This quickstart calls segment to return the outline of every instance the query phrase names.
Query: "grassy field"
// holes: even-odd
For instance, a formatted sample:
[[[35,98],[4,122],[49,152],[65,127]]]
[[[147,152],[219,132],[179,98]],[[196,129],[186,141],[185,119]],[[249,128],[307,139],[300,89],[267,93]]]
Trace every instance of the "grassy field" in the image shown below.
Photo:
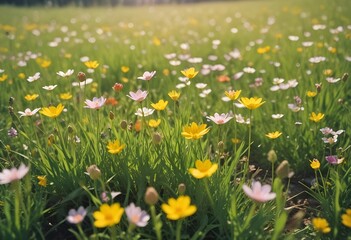
[[[26,8],[0,7],[0,160],[0,233],[1,239],[298,239],[351,239],[350,170],[350,108],[351,32],[350,1],[309,1],[253,1],[111,8]]]

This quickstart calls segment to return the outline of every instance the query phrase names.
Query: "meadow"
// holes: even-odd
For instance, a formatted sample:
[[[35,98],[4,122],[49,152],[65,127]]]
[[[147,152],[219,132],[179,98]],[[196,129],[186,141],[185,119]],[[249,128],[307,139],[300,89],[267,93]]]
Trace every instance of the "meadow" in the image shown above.
[[[351,1],[298,0],[294,1],[252,1],[109,8],[98,7],[90,8],[17,8],[0,5],[0,239],[286,239],[351,239],[351,182],[350,143],[351,91],[349,75],[351,71]]]

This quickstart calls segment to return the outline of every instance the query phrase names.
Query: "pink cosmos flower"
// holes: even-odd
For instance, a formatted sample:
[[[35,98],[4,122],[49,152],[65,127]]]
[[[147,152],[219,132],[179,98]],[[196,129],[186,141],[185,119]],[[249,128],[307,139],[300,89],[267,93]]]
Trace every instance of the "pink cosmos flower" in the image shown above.
[[[331,156],[326,156],[325,158],[329,163],[333,165],[337,165],[343,162],[344,160],[344,158],[338,158],[338,156],[334,155],[329,155]]]
[[[151,80],[156,73],[156,71],[152,71],[152,72],[145,71],[143,75],[143,76],[136,78],[138,79],[147,81]]]
[[[146,213],[147,212],[143,210],[142,211],[140,207],[136,207],[134,203],[132,203],[124,209],[127,216],[129,223],[135,225],[139,227],[144,227],[147,225],[150,218],[150,216]]]
[[[224,113],[221,114],[215,113],[214,116],[210,116],[206,118],[209,119],[216,123],[218,125],[224,124],[233,118],[234,117],[229,116],[229,115],[227,112],[226,114]]]
[[[260,182],[256,181],[253,181],[252,184],[252,188],[251,188],[245,184],[243,185],[243,189],[246,195],[253,200],[260,203],[266,202],[271,200],[275,198],[277,193],[271,192],[271,185],[264,185],[262,186]]]
[[[85,104],[87,105],[83,107],[85,108],[96,109],[100,109],[105,103],[106,102],[106,98],[104,98],[103,96],[99,98],[95,97],[94,96],[93,100],[86,99]]]
[[[72,224],[77,224],[81,223],[84,219],[87,213],[86,209],[83,208],[85,207],[80,206],[77,211],[74,209],[70,209],[70,210],[67,217],[66,218],[67,221]]]
[[[19,111],[17,112],[22,115],[19,117],[28,116],[32,116],[36,114],[41,108],[37,108],[33,110],[33,111],[28,108],[23,111],[25,112]]]
[[[0,184],[7,184],[21,179],[28,173],[29,169],[29,167],[25,166],[22,162],[18,169],[14,167],[10,169],[4,169],[0,174]]]
[[[129,92],[130,95],[126,95],[133,100],[138,102],[142,102],[147,97],[148,93],[147,91],[143,91],[139,89],[137,92]]]

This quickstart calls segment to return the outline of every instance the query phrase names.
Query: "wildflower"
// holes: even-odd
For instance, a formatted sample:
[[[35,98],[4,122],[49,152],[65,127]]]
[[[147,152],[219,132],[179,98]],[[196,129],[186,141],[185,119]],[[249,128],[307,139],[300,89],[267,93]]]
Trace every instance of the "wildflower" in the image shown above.
[[[271,186],[269,185],[264,185],[262,186],[260,182],[256,181],[253,181],[252,184],[252,188],[251,188],[245,184],[243,185],[243,189],[246,195],[255,201],[261,203],[269,201],[275,198],[277,193],[271,192]]]
[[[37,108],[33,110],[33,111],[28,108],[23,111],[25,112],[19,111],[18,112],[21,116],[19,117],[28,116],[32,116],[36,114],[41,108]]]
[[[196,168],[189,168],[188,170],[191,175],[196,178],[199,179],[212,176],[216,171],[218,167],[218,164],[212,164],[210,160],[206,159],[208,160],[200,161],[202,160],[196,160],[195,164]]]
[[[123,88],[123,84],[119,83],[115,83],[113,87],[111,88],[116,92],[120,92]]]
[[[180,93],[173,90],[174,91],[169,92],[168,95],[172,100],[177,101],[178,101],[179,97],[180,97]]]
[[[199,72],[194,70],[196,69],[193,67],[186,69],[181,71],[182,74],[189,79],[191,79],[195,77],[198,73]]]
[[[226,123],[234,117],[229,116],[228,112],[227,114],[223,113],[221,114],[215,113],[214,116],[205,117],[208,119],[212,121],[218,125],[224,124]]]
[[[113,97],[109,97],[108,99],[107,97],[105,104],[108,105],[114,106],[118,104],[118,101]]]
[[[324,233],[328,233],[331,231],[331,227],[330,229],[329,224],[327,220],[323,218],[313,218],[312,221],[313,226],[316,231]]]
[[[145,202],[149,205],[154,205],[158,202],[159,196],[156,190],[152,187],[148,187],[145,193],[144,198]]]
[[[156,103],[151,104],[152,107],[156,110],[160,111],[165,109],[168,103],[168,101],[165,101],[161,99],[162,100],[160,100]]]
[[[28,173],[29,169],[30,168],[26,166],[22,163],[21,163],[18,169],[14,167],[10,169],[5,169],[1,172],[0,173],[0,184],[7,184],[21,179]]]
[[[161,119],[156,119],[158,120],[152,119],[150,119],[148,123],[149,126],[153,128],[157,128],[161,122]]]
[[[271,139],[275,139],[281,136],[282,134],[282,132],[276,131],[275,132],[271,132],[266,134],[265,136]]]
[[[67,221],[72,224],[77,224],[81,223],[84,219],[87,213],[86,209],[83,209],[85,208],[81,206],[77,209],[79,210],[71,209],[69,210],[68,215],[66,218]]]
[[[124,210],[120,205],[119,203],[115,203],[110,206],[107,204],[102,204],[100,207],[99,211],[95,211],[93,214],[94,219],[95,217],[94,225],[95,227],[100,228],[109,227],[114,226],[114,225],[119,223],[123,214]]]
[[[108,202],[111,199],[112,200],[117,196],[121,194],[121,192],[117,192],[111,191],[113,192],[108,192],[104,191],[103,193],[102,191],[100,198],[101,196],[101,200],[104,202]]]
[[[285,115],[283,114],[272,114],[272,118],[275,119],[279,119],[283,117]]]
[[[40,77],[40,73],[38,72],[36,73],[35,74],[35,75],[31,76],[30,75],[27,79],[28,82],[33,82],[39,79]]]
[[[240,114],[235,114],[235,118],[237,123],[246,124],[250,124],[250,118],[248,118],[245,120],[243,116]]]
[[[196,206],[194,205],[190,205],[191,200],[189,196],[183,196],[183,195],[178,197],[178,199],[176,199],[172,198],[168,199],[168,204],[164,203],[161,206],[162,210],[167,214],[167,218],[171,220],[176,220],[184,218],[193,215],[197,210]]]
[[[225,95],[231,100],[233,101],[237,99],[239,96],[241,92],[241,90],[233,91],[235,90],[231,90],[229,91],[225,91]]]
[[[144,227],[147,225],[150,218],[150,216],[146,213],[147,212],[143,210],[142,211],[140,207],[136,207],[134,203],[132,203],[127,207],[125,208],[125,212],[127,216],[129,223],[136,226],[140,227]]]
[[[20,79],[24,79],[26,77],[24,73],[19,73],[18,76]]]
[[[239,102],[241,103],[247,108],[251,110],[253,110],[259,107],[265,103],[266,102],[262,102],[262,98],[258,98],[256,97],[250,98],[242,97]]]
[[[41,111],[39,112],[42,114],[46,116],[51,118],[55,118],[59,116],[63,110],[64,108],[64,107],[61,103],[57,105],[57,107],[52,106],[48,107],[43,107]]]
[[[45,187],[47,186],[47,180],[46,176],[37,176],[38,181],[39,179],[38,185]]]
[[[46,68],[50,66],[51,65],[51,61],[49,60],[44,59],[40,58],[37,58],[36,61],[38,64],[39,65],[43,68]]]
[[[341,164],[344,160],[344,158],[338,158],[338,156],[334,155],[328,155],[330,156],[326,156],[325,158],[330,164],[335,165]]]
[[[155,144],[160,144],[162,140],[162,135],[160,133],[156,132],[154,132],[152,136],[152,142]]]
[[[198,125],[197,123],[193,122],[189,125],[191,126],[187,126],[183,127],[183,132],[180,134],[187,139],[191,139],[195,140],[200,138],[202,137],[209,132],[209,128],[206,128],[207,125],[205,124]]]
[[[12,127],[8,130],[8,136],[11,137],[17,137],[18,133],[16,129]]]
[[[346,209],[346,213],[344,215],[343,213],[341,217],[343,225],[345,225],[347,227],[351,228],[351,209]]]
[[[86,76],[84,72],[79,72],[77,75],[77,77],[79,81],[79,82],[83,82],[86,81]]]
[[[125,66],[122,66],[121,69],[122,72],[125,73],[126,73],[130,70],[129,67]]]
[[[8,77],[8,75],[6,74],[2,74],[0,77],[0,82],[1,82],[5,81]]]
[[[106,100],[107,99],[102,96],[100,98],[94,97],[92,100],[86,99],[85,103],[87,105],[83,107],[86,107],[84,108],[96,109],[98,110],[99,109],[105,104]]]
[[[142,102],[147,97],[148,93],[147,91],[143,91],[139,89],[137,92],[129,92],[129,95],[127,95],[128,97],[137,102]]]
[[[59,95],[60,97],[60,99],[64,100],[68,100],[72,98],[72,94],[70,93],[63,93]]]
[[[314,97],[317,95],[317,92],[311,91],[307,91],[306,95],[309,97],[313,98]]]
[[[135,114],[135,115],[143,117],[149,116],[149,115],[153,114],[154,110],[155,109],[151,109],[144,107],[141,109],[142,108],[138,108],[136,113]]]
[[[99,168],[94,164],[95,165],[92,165],[88,167],[87,166],[86,172],[87,170],[86,174],[89,175],[92,180],[95,180],[100,178],[101,174],[101,172]]]
[[[313,160],[310,160],[310,165],[312,169],[317,170],[320,168],[320,164],[319,160],[314,158]]]
[[[315,112],[312,112],[309,119],[314,122],[316,122],[316,123],[320,121],[324,118],[324,114],[320,113],[316,114]]]
[[[68,69],[66,72],[60,71],[56,73],[58,75],[62,77],[67,77],[71,76],[74,72],[74,70],[72,69]]]
[[[156,73],[156,71],[152,71],[152,72],[145,71],[143,75],[143,76],[136,78],[138,79],[147,81],[151,80]]]
[[[96,69],[99,65],[100,64],[96,61],[88,61],[84,62],[85,66],[90,69]]]
[[[117,154],[121,152],[125,147],[127,145],[123,144],[119,144],[121,143],[117,140],[113,140],[115,141],[110,141],[107,146],[108,152],[112,154]]]
[[[44,89],[50,91],[56,88],[58,86],[56,85],[50,85],[42,87]]]

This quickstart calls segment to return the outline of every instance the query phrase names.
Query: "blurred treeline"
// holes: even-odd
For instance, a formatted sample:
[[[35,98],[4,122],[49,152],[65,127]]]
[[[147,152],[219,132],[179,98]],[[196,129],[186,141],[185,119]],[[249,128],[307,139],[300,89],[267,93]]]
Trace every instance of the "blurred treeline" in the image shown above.
[[[92,6],[109,6],[130,5],[138,5],[167,4],[172,3],[177,4],[186,3],[209,2],[216,2],[216,0],[0,0],[0,4],[3,4],[15,6],[87,6],[85,7]],[[237,1],[235,0],[220,0],[223,1]]]

